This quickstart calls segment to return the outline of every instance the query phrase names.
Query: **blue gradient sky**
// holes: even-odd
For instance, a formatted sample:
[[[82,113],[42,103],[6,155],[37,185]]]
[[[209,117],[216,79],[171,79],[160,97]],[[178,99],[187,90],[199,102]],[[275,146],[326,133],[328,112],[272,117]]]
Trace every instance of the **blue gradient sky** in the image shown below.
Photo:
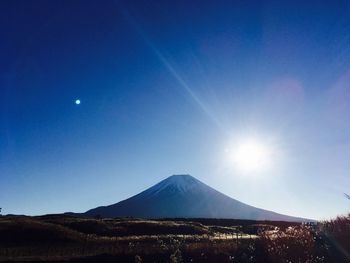
[[[318,219],[323,219],[349,212],[350,203],[342,195],[350,190],[350,1],[230,1],[102,1],[65,1],[0,1],[0,107],[0,205],[4,213],[39,214],[69,211],[81,212],[93,207],[114,203],[139,192],[172,174],[188,173],[226,194],[248,204],[286,214]],[[225,163],[225,152],[233,140],[253,137],[269,144],[276,150],[271,169],[251,175],[244,174]],[[82,100],[80,106],[74,103],[76,99]]]

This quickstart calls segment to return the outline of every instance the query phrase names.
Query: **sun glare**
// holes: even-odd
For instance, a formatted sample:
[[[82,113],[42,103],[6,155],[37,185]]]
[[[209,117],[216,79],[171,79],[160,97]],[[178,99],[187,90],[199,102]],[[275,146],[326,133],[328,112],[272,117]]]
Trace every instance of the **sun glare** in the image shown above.
[[[262,171],[269,167],[271,163],[271,150],[267,145],[255,140],[252,139],[239,142],[234,148],[230,150],[229,159],[230,163],[236,168],[241,171],[246,172],[257,172]]]

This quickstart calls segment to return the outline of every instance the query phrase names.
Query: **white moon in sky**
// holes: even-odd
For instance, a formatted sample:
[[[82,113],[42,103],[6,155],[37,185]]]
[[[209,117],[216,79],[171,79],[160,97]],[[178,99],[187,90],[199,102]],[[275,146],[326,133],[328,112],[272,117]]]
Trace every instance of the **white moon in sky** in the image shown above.
[[[75,99],[75,104],[79,105],[81,102],[78,98],[76,101]]]

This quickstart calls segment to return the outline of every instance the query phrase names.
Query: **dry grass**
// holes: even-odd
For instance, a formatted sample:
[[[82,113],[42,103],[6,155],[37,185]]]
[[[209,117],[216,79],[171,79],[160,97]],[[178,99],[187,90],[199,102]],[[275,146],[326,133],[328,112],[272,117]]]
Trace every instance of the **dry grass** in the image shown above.
[[[106,262],[160,262],[338,262],[348,262],[347,254],[350,250],[349,217],[340,217],[328,222],[323,222],[316,227],[292,224],[287,228],[286,223],[273,225],[269,222],[258,222],[237,226],[237,221],[218,221],[216,226],[211,220],[205,224],[198,222],[168,220],[164,221],[149,220],[121,219],[100,220],[79,218],[58,215],[60,216],[30,217],[0,217],[0,262],[20,262],[24,261],[35,262]]]

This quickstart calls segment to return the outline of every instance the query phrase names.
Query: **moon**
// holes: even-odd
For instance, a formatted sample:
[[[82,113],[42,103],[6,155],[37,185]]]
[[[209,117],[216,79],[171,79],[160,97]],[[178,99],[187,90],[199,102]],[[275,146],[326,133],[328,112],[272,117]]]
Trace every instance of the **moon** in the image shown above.
[[[81,103],[80,99],[76,99],[75,102],[76,105],[79,105]]]

